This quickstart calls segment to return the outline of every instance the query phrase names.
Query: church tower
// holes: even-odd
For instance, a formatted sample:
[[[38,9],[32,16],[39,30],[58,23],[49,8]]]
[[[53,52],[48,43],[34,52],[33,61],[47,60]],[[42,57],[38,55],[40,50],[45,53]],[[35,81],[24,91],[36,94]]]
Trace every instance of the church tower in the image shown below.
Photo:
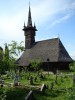
[[[37,29],[36,30],[35,22],[33,27],[32,23],[31,12],[30,6],[29,4],[29,9],[28,18],[28,22],[26,27],[24,22],[24,28],[23,29],[25,37],[25,49],[30,49],[35,43],[35,37]]]

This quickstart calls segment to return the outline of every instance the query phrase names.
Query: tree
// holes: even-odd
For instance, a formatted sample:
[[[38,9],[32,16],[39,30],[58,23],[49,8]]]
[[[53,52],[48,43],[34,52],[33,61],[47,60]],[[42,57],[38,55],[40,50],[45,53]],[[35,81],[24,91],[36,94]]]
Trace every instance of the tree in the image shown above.
[[[65,100],[75,100],[75,87],[74,85],[71,89],[67,89],[67,94]]]
[[[24,48],[23,44],[22,46],[23,42],[22,40],[19,44],[15,41],[10,41],[13,43],[9,44],[8,45],[10,50],[9,51],[10,56],[19,56],[21,52],[25,51],[24,50]]]
[[[14,69],[16,72],[17,64],[15,64],[17,57],[22,53],[20,52],[24,51],[24,46],[22,45],[23,41],[18,44],[16,41],[11,41],[11,43],[7,45],[6,43],[5,46],[5,52],[3,61],[4,63],[4,67],[6,71],[9,70],[9,71]]]
[[[4,67],[6,71],[9,70],[9,49],[7,43],[5,43],[5,51],[3,59]]]
[[[16,60],[16,59],[24,50],[23,41],[22,41],[19,43],[15,41],[11,41],[11,43],[9,45],[8,43],[9,49],[10,62],[12,62],[12,63],[11,65],[10,63],[11,69],[13,65],[15,70],[16,70],[17,66],[17,64],[15,64]]]
[[[23,41],[22,41],[19,43],[18,43],[15,41],[10,41],[13,43],[9,44],[8,43],[9,48],[9,52],[10,60],[9,58],[10,66],[13,70],[14,67],[15,71],[16,72],[18,66],[17,65],[16,63],[15,65],[16,59],[24,50]],[[11,62],[12,62],[12,63],[11,64]]]
[[[3,64],[3,57],[4,53],[3,55],[3,50],[0,46],[0,75],[4,69]]]
[[[34,69],[36,71],[37,71],[39,67],[42,63],[43,62],[39,59],[34,59],[36,60],[31,60],[30,63],[31,66],[30,67]]]
[[[75,60],[74,62],[70,64],[70,70],[75,72]]]

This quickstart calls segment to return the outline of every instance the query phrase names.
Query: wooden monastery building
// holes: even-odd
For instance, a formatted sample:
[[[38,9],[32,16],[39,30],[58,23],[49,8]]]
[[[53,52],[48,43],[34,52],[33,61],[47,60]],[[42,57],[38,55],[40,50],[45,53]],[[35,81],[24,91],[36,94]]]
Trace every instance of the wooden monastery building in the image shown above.
[[[30,6],[29,6],[28,21],[27,26],[25,26],[25,23],[23,29],[25,37],[25,50],[19,59],[16,61],[19,66],[19,67],[28,66],[30,65],[30,61],[32,60],[39,59],[42,61],[43,65],[39,67],[41,68],[41,67],[45,70],[56,71],[57,69],[62,70],[67,70],[69,69],[69,65],[72,61],[72,59],[66,50],[61,41],[59,38],[54,38],[46,40],[41,41],[37,41],[36,43],[35,38],[36,32],[37,30],[35,25],[35,23],[33,27],[32,22],[31,13]]]

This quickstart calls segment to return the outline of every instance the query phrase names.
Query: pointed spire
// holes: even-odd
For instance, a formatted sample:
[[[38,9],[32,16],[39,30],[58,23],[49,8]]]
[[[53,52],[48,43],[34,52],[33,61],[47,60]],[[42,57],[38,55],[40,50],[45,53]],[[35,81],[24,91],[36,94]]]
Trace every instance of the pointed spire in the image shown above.
[[[30,3],[29,1],[29,10],[28,17],[28,21],[27,26],[30,27],[32,26],[32,21],[31,14]]]
[[[25,26],[25,21],[24,23],[24,28]]]
[[[36,30],[36,26],[34,21],[34,27]]]
[[[25,29],[25,23],[24,21],[24,26],[23,26]]]

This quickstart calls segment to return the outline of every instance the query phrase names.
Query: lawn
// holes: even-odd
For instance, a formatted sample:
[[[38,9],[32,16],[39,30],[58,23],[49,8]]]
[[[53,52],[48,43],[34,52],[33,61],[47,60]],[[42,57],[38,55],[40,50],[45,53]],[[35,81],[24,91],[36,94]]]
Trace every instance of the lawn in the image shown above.
[[[0,88],[0,100],[25,100],[25,98],[30,89],[29,88],[21,87],[12,87],[14,88],[10,87],[8,88],[6,87],[2,88]],[[6,99],[2,99],[5,98],[6,95]]]
[[[47,73],[43,73],[41,74],[45,77],[44,78],[40,78],[38,74],[39,73],[36,73],[30,72],[30,75],[27,71],[26,73],[22,73],[21,76],[22,76],[20,80],[19,79],[20,86],[14,87],[8,87],[10,86],[6,87],[0,88],[0,94],[1,96],[3,92],[1,91],[5,91],[6,97],[7,95],[7,99],[5,100],[10,100],[11,97],[11,100],[25,100],[25,97],[30,90],[34,90],[35,91],[34,94],[34,100],[65,100],[65,98],[67,94],[67,89],[68,91],[71,87],[72,89],[73,84],[73,80],[72,77],[68,76],[66,76],[66,73],[63,73],[62,77],[60,76],[61,75],[57,76],[57,83],[56,80],[56,75],[54,74],[50,74],[48,75]],[[14,80],[10,77],[12,76],[6,77],[8,76],[4,75],[1,77],[4,79],[5,83],[13,83]],[[45,90],[44,93],[42,93],[38,92],[38,90],[41,86],[43,83],[48,85],[48,89]],[[28,79],[29,75],[33,77],[33,85],[30,85],[30,80]],[[51,91],[51,85],[52,81],[54,85],[53,84],[53,88]],[[37,76],[37,80],[35,82],[34,77]]]

